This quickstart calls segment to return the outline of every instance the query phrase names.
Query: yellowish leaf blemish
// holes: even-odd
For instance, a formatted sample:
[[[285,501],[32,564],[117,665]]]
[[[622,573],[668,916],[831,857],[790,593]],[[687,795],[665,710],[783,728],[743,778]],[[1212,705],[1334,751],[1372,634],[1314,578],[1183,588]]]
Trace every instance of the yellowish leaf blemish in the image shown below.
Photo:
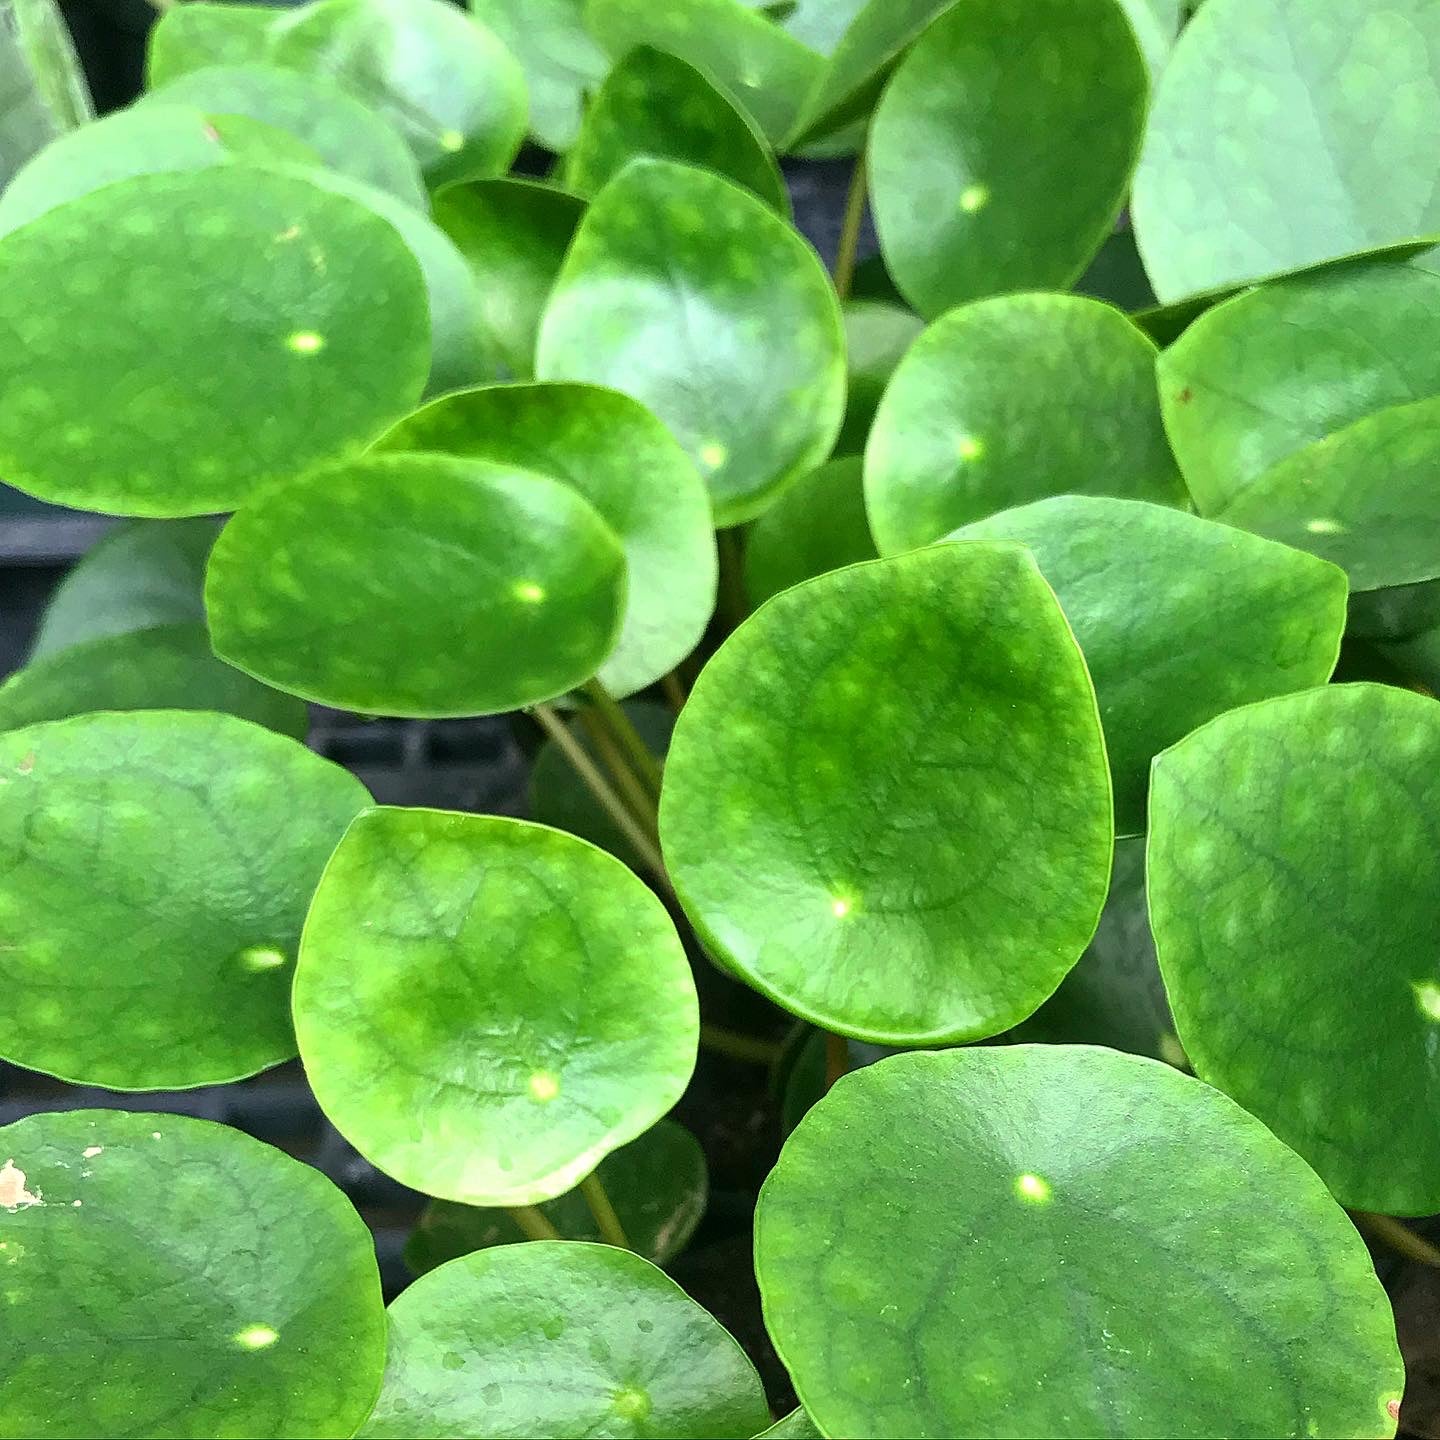
[[[1016,1178],[1014,1187],[1016,1195],[1021,1199],[1031,1204],[1043,1204],[1050,1200],[1052,1191],[1049,1183],[1037,1174],[1027,1172],[1021,1174]]]
[[[15,1166],[13,1159],[7,1159],[4,1166],[0,1168],[0,1206],[12,1212],[42,1203],[42,1194],[38,1191],[32,1193],[26,1187],[26,1176],[24,1171]]]
[[[560,1083],[556,1076],[546,1071],[537,1071],[530,1076],[528,1083],[528,1090],[533,1099],[541,1103],[547,1103],[554,1100],[560,1094]]]
[[[237,1332],[233,1341],[242,1348],[254,1351],[267,1348],[279,1340],[279,1332],[269,1325],[261,1324],[253,1324]]]
[[[961,193],[959,200],[960,209],[967,214],[972,214],[983,208],[989,202],[990,194],[988,187],[982,184],[973,184],[966,187]]]
[[[972,435],[967,434],[960,436],[955,447],[961,460],[969,462],[979,459],[984,454],[984,447],[982,442]]]
[[[1345,527],[1336,520],[1323,517],[1317,517],[1306,522],[1305,529],[1310,533],[1316,535],[1333,535],[1343,533]]]
[[[1418,1006],[1425,1017],[1433,1022],[1440,1023],[1440,986],[1430,980],[1421,982],[1413,982],[1412,986]]]
[[[312,330],[302,330],[294,332],[287,337],[286,344],[295,354],[308,355],[317,353],[324,348],[324,337]]]
[[[728,457],[728,451],[725,446],[715,441],[701,446],[698,452],[701,463],[708,469],[712,471],[719,469],[726,461]]]
[[[256,972],[260,972],[278,968],[287,963],[287,955],[275,946],[258,945],[245,948],[239,952],[236,958],[241,967]]]
[[[461,131],[450,129],[441,133],[438,138],[438,142],[443,150],[450,153],[458,152],[464,147],[465,137]]]
[[[521,581],[514,584],[514,593],[519,600],[531,604],[542,602],[545,597],[545,591],[543,587],[532,581]]]

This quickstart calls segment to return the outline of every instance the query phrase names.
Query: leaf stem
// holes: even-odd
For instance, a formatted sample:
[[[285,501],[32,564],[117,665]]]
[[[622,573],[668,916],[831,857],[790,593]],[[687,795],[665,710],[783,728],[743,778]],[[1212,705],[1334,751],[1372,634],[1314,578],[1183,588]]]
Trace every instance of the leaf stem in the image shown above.
[[[632,1248],[606,1190],[597,1173],[590,1175],[580,1182],[580,1189],[594,1217],[604,1242],[615,1247],[628,1249]]]
[[[749,610],[743,579],[744,562],[740,528],[719,529],[716,534],[719,568],[718,601],[717,607],[719,616],[728,631],[736,630],[747,617]]]
[[[770,1065],[778,1060],[781,1048],[778,1044],[747,1035],[727,1028],[703,1023],[700,1028],[700,1043],[702,1047],[736,1060],[763,1065]]]
[[[842,301],[848,299],[852,290],[867,196],[867,178],[863,146],[854,164],[842,227],[833,278],[837,296]]]
[[[1440,1269],[1440,1249],[1392,1217],[1372,1212],[1353,1211],[1352,1216],[1358,1228],[1370,1234],[1404,1257]]]
[[[658,842],[658,813],[655,800],[636,774],[616,741],[593,708],[584,708],[579,713],[579,718],[629,808],[630,812],[653,842]]]
[[[827,1031],[825,1045],[826,1064],[825,1089],[827,1093],[850,1069],[848,1043],[844,1037]]]
[[[508,1214],[529,1240],[560,1240],[564,1238],[558,1230],[537,1206],[512,1206],[506,1208]]]
[[[687,699],[687,691],[677,669],[667,673],[660,681],[662,691],[668,703],[677,715],[682,711]]]
[[[661,766],[620,705],[598,679],[592,679],[581,688],[592,702],[598,718],[627,757],[641,780],[657,800],[661,787]]]

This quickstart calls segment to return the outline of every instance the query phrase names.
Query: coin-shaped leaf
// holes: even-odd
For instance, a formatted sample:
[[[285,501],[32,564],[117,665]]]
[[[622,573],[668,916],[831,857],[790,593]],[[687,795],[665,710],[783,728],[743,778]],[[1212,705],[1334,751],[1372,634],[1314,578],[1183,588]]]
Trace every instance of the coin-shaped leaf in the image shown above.
[[[663,1119],[643,1135],[605,1157],[596,1170],[631,1248],[650,1262],[663,1265],[685,1247],[704,1213],[709,1182],[704,1154],[695,1138],[682,1125]],[[406,1262],[418,1274],[480,1249],[529,1240],[509,1211],[431,1201],[405,1247]],[[602,1239],[594,1213],[581,1191],[575,1189],[538,1207],[565,1239],[599,1243]]]
[[[688,62],[644,45],[630,52],[614,67],[587,108],[579,136],[565,163],[565,182],[580,195],[592,195],[633,159],[643,155],[664,158],[709,169],[745,185],[783,214],[789,214],[789,196],[774,157],[755,123]]]
[[[1069,285],[1081,274],[1115,224],[1138,151],[1148,96],[1147,73],[1134,33],[1115,0],[960,0],[919,39],[886,89],[870,131],[869,166],[875,221],[887,267],[904,295],[924,314],[935,317],[953,305],[1003,291]]]
[[[296,1025],[306,1069],[323,1109],[351,1143],[387,1174],[438,1198],[479,1205],[531,1204],[569,1191],[608,1154],[650,1128],[677,1101],[692,1073],[698,1040],[697,1000],[688,961],[663,904],[623,864],[587,843],[540,826],[505,818],[377,808],[356,820],[326,871],[306,926],[295,990]]]
[[[715,605],[717,560],[707,492],[694,466],[664,425],[631,397],[595,386],[558,383],[486,387],[444,396],[407,419],[381,440],[382,448],[478,458],[551,476],[581,495],[615,534],[625,553],[629,582],[621,634],[598,676],[611,692],[624,697],[653,683],[689,655],[699,641]]]
[[[289,739],[225,715],[150,711],[87,715],[0,734],[0,961],[7,1000],[0,1018],[0,1054],[19,1064],[77,1082],[128,1090],[184,1087],[233,1080],[278,1063],[297,1053],[288,1010],[292,966],[307,905],[330,852],[368,797],[358,780]]]
[[[516,179],[493,179],[448,187],[434,197],[434,219],[460,251],[477,282],[479,310],[478,336],[486,353],[489,378],[505,381],[533,379],[536,343],[544,307],[584,209],[584,201],[557,188]]]
[[[386,1321],[371,1235],[342,1193],[314,1169],[238,1131],[202,1119],[105,1110],[32,1115],[1,1129],[0,1266],[6,1301],[0,1325],[10,1359],[0,1374],[0,1436],[22,1440],[145,1435],[170,1440],[200,1436],[347,1437],[362,1423],[379,1390],[386,1357]]]
[[[361,1437],[426,1437],[441,1433],[478,1437],[565,1436],[672,1437],[676,1440],[712,1440],[752,1436],[770,1417],[759,1376],[733,1337],[662,1272],[632,1252],[607,1246],[564,1241],[491,1248],[456,1260],[420,1278],[389,1308],[389,1356],[380,1398]]]
[[[1202,315],[1159,359],[1158,372],[1165,425],[1188,486],[1202,514],[1218,514],[1260,476],[1289,456],[1385,409],[1440,396],[1440,276],[1402,265],[1378,263],[1281,281],[1245,292]]]
[[[1184,505],[1186,494],[1166,440],[1154,383],[1155,346],[1124,315],[1106,304],[1079,296],[1029,295],[995,298],[958,309],[932,325],[906,353],[879,406],[865,454],[865,480],[871,528],[882,554],[929,543],[964,524],[1019,504],[1058,494],[1098,494]]]
[[[1264,702],[1218,718],[1157,759],[1152,786],[1148,867],[1152,926],[1181,1041],[1200,1075],[1231,1094],[1309,1161],[1346,1205],[1393,1214],[1429,1213],[1440,1207],[1440,1139],[1431,1118],[1440,1099],[1440,979],[1430,923],[1440,892],[1440,860],[1431,829],[1440,776],[1440,703],[1405,690],[1368,684],[1331,687]],[[1408,1098],[1377,1127],[1370,1102],[1376,1087]]]
[[[1403,1378],[1390,1309],[1360,1237],[1312,1171],[1255,1118],[1206,1085],[1153,1061],[1090,1047],[1023,1045],[895,1056],[844,1078],[801,1122],[760,1194],[755,1253],[768,1327],[805,1408],[827,1435],[909,1436],[1361,1436],[1389,1433]]]
[[[216,654],[267,683],[318,702],[365,713],[432,717],[500,713],[552,698],[591,678],[615,645],[625,598],[625,560],[617,537],[575,490],[545,476],[477,460],[438,455],[369,455],[266,492],[229,522],[212,552],[205,592]]]
[[[144,176],[117,183],[58,208],[0,240],[0,393],[0,470],[14,486],[55,502],[124,514],[193,515],[235,506],[259,486],[362,447],[416,400],[429,362],[425,292],[416,263],[391,225],[359,204],[297,177],[234,163],[194,172]]]
[[[1117,828],[1122,835],[1142,833],[1151,758],[1206,721],[1238,705],[1323,684],[1334,669],[1346,620],[1346,583],[1342,571],[1303,552],[1169,507],[1112,498],[1064,495],[1003,512],[956,532],[956,539],[1013,540],[1028,547],[1057,596],[1083,653],[1098,696],[1114,788]]]
[[[0,729],[10,729],[92,712],[167,709],[213,711],[234,715],[296,738],[304,738],[309,726],[308,709],[302,701],[267,687],[215,657],[204,624],[184,623],[101,636],[31,662],[0,685]]]
[[[838,433],[844,406],[844,342],[839,306],[817,254],[782,220],[751,193],[714,174],[665,161],[644,159],[633,162],[601,191],[582,221],[542,322],[537,369],[541,378],[592,381],[629,393],[653,410],[689,450],[709,483],[718,526],[735,525],[760,513],[789,482],[824,462]]]
[[[1182,33],[1157,89],[1134,191],[1135,226],[1148,273],[1162,302],[1440,232],[1440,192],[1433,184],[1433,135],[1440,104],[1440,82],[1427,57],[1440,52],[1440,9],[1424,0],[1209,0]]]
[[[1014,544],[948,544],[838,571],[777,595],[735,633],[705,668],[678,722],[666,766],[660,825],[667,865],[685,909],[710,947],[744,979],[798,1015],[844,1034],[880,1041],[922,1043],[998,1034],[1034,1010],[1075,962],[1094,932],[1107,888],[1112,837],[1110,788],[1093,689],[1066,619],[1029,555]]]

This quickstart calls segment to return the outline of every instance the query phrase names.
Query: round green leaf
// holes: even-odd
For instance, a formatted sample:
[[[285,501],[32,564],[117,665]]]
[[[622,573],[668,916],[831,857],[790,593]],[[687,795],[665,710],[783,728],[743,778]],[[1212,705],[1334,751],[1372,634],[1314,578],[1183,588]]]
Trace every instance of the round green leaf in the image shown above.
[[[576,491],[544,476],[478,460],[435,455],[372,455],[265,492],[230,521],[212,552],[205,594],[216,654],[265,682],[320,703],[364,713],[434,717],[502,713],[560,695],[591,678],[614,647],[625,600],[625,559],[615,535]]]
[[[7,233],[62,204],[117,181],[147,174],[201,169],[238,160],[263,164],[272,161],[319,166],[319,157],[308,145],[279,129],[239,116],[209,115],[193,107],[156,103],[133,110],[120,111],[60,138],[33,158],[0,194],[0,234]]]
[[[1148,92],[1145,65],[1130,25],[1114,0],[961,0],[930,27],[901,64],[876,111],[870,137],[869,170],[876,227],[886,264],[901,291],[922,313],[933,317],[961,302],[1004,291],[1068,285],[1081,274],[1113,227],[1128,186],[1144,124]]]
[[[600,192],[582,221],[544,316],[536,371],[542,378],[593,381],[632,394],[668,425],[695,458],[710,487],[717,526],[731,526],[758,515],[789,482],[824,462],[838,433],[844,402],[844,343],[838,302],[816,254],[790,227],[750,193],[713,174],[660,160],[635,160]]]
[[[797,1408],[760,1433],[754,1440],[823,1440],[813,1421],[803,1408]]]
[[[839,456],[863,454],[868,435],[886,386],[906,352],[926,327],[920,318],[899,305],[871,300],[851,300],[843,306],[847,359],[847,403],[843,426],[834,451]]]
[[[146,71],[149,85],[156,88],[182,75],[211,66],[239,65],[267,60],[272,29],[287,12],[273,5],[249,0],[244,3],[219,3],[215,0],[189,0],[161,11],[149,34]]]
[[[12,485],[46,499],[90,509],[142,515],[191,515],[233,507],[262,485],[359,448],[416,401],[428,361],[424,287],[416,264],[393,227],[352,200],[291,176],[236,163],[195,172],[145,176],[115,184],[56,209],[0,241],[0,393],[0,471]]]
[[[1431,1120],[1440,1096],[1436,1033],[1440,1020],[1440,975],[1432,935],[1440,872],[1431,819],[1440,791],[1440,703],[1407,691],[1369,684],[1332,687],[1274,700],[1223,715],[1157,759],[1152,784],[1148,867],[1152,925],[1181,1040],[1198,1073],[1239,1100],[1315,1167],[1344,1205],[1387,1213],[1420,1214],[1440,1209],[1440,1136]],[[1406,1097],[1377,1127],[1371,1101],[1377,1093]]]
[[[854,456],[832,461],[793,485],[751,527],[746,538],[744,576],[746,594],[754,607],[793,585],[854,563],[875,558],[876,552],[867,521],[860,458]]]
[[[632,1249],[652,1263],[663,1265],[684,1248],[704,1214],[708,1185],[706,1159],[697,1141],[682,1125],[663,1119],[636,1140],[604,1157],[597,1171]],[[418,1275],[454,1259],[491,1246],[526,1242],[527,1237],[508,1210],[458,1205],[448,1201],[431,1201],[406,1245],[405,1260]],[[602,1239],[591,1208],[579,1190],[572,1190],[538,1207],[566,1240],[598,1242]]]
[[[231,714],[301,740],[310,726],[305,703],[266,687],[214,657],[205,625],[185,622],[89,640],[31,663],[0,685],[0,729],[10,729],[91,712],[166,709],[214,711]]]
[[[755,123],[689,63],[665,52],[643,46],[627,54],[610,73],[588,107],[575,146],[565,160],[565,182],[580,195],[591,195],[600,189],[632,159],[642,156],[663,158],[715,171],[746,186],[784,216],[791,210],[788,192],[774,157]]]
[[[384,449],[434,452],[521,467],[565,483],[587,502],[616,536],[624,552],[629,578],[621,636],[599,671],[599,678],[614,695],[627,696],[655,682],[691,653],[701,638],[715,605],[717,559],[707,492],[691,461],[663,425],[639,403],[617,392],[587,385],[537,384],[479,388],[442,397],[404,421],[379,442]]]
[[[1186,495],[1167,443],[1154,389],[1155,347],[1125,316],[1106,304],[1079,296],[1028,295],[996,298],[963,307],[932,325],[901,361],[875,417],[865,455],[865,485],[870,524],[882,554],[929,543],[962,525],[1019,504],[1057,494],[1102,494],[1184,506]]]
[[[1158,86],[1134,190],[1135,227],[1150,278],[1161,301],[1295,269],[1440,231],[1440,192],[1433,184],[1433,140],[1440,114],[1440,8],[1424,0],[1210,0],[1184,30]]]
[[[523,70],[498,38],[463,10],[441,0],[311,0],[275,24],[271,32],[270,62],[328,76],[391,124],[404,137],[431,184],[505,172],[518,151],[526,132],[527,108]]]
[[[40,622],[30,655],[31,662],[83,641],[165,625],[204,621],[203,580],[206,562],[219,527],[211,516],[169,521],[131,521],[116,526],[68,572],[53,593]]]
[[[1440,395],[1440,276],[1399,265],[1370,265],[1280,281],[1242,293],[1202,315],[1159,359],[1158,371],[1165,424],[1189,488],[1203,514],[1219,513],[1281,460],[1377,412]]]
[[[28,1440],[83,1436],[188,1440],[196,1436],[343,1437],[353,1434],[375,1401],[385,1364],[386,1321],[371,1235],[343,1195],[317,1171],[231,1128],[173,1115],[80,1110],[29,1116],[0,1130],[0,1205],[5,1207],[0,1243],[9,1360],[0,1374],[0,1436]]]
[[[780,0],[776,2],[759,6],[787,31],[804,44],[824,56],[832,54],[857,14],[865,6],[866,0]]]
[[[449,187],[434,197],[434,220],[456,245],[476,279],[479,305],[478,333],[486,353],[488,373],[498,380],[528,380],[534,376],[536,342],[543,310],[584,209],[584,201],[554,187],[513,179],[496,179]]]
[[[128,1090],[185,1087],[234,1080],[281,1062],[297,1053],[287,1009],[292,962],[310,896],[335,843],[368,798],[356,779],[292,741],[229,716],[170,711],[88,715],[7,732],[0,739],[0,962],[7,1000],[0,1018],[0,1054],[16,1063],[77,1082]]]
[[[697,1000],[688,961],[664,906],[629,869],[597,848],[546,827],[495,817],[380,809],[361,815],[342,841],[320,885],[305,930],[295,988],[296,1027],[308,1076],[323,1109],[350,1142],[383,1171],[431,1196],[476,1205],[532,1204],[569,1191],[608,1154],[650,1128],[680,1097],[693,1070],[698,1040]]]
[[[738,975],[797,1015],[842,1034],[891,1043],[929,1043],[999,1034],[1035,1009],[1078,958],[1095,929],[1107,888],[1112,838],[1110,787],[1094,694],[1077,646],[1050,589],[1020,546],[972,543],[940,546],[836,572],[779,594],[736,631],[705,668],[678,722],[666,767],[659,823],[666,861],[680,899],[704,940]]]
[[[773,144],[779,144],[790,133],[802,102],[822,69],[821,56],[739,0],[668,0],[659,6],[648,0],[589,0],[584,11],[590,30],[616,59],[643,45],[684,59],[743,107]]]
[[[389,1355],[381,1397],[360,1435],[367,1437],[429,1437],[441,1433],[477,1437],[663,1437],[667,1440],[712,1440],[753,1435],[770,1417],[759,1377],[733,1337],[660,1271],[630,1251],[600,1245],[542,1242],[489,1249],[456,1260],[420,1278],[389,1308]]]
[[[1122,834],[1142,834],[1151,758],[1206,721],[1238,705],[1325,683],[1334,669],[1346,620],[1346,584],[1343,572],[1302,552],[1168,507],[1111,498],[1063,496],[1006,511],[956,532],[954,539],[1015,541],[1028,547],[1058,598],[1083,653],[1098,696],[1114,790],[1117,827]]]
[[[1182,26],[1187,8],[1187,0],[1118,0],[1132,27],[1153,82],[1164,68]]]
[[[1361,1239],[1313,1173],[1253,1117],[1209,1087],[1153,1061],[1091,1047],[1016,1046],[895,1056],[844,1078],[800,1123],[759,1196],[755,1254],[767,1325],[804,1406],[825,1434],[874,1436],[1357,1437],[1388,1433],[1404,1377],[1390,1310]]]
[[[299,73],[269,64],[214,65],[179,75],[151,93],[154,98],[143,103],[188,104],[212,114],[241,115],[289,133],[307,144],[336,172],[390,193],[419,209],[425,207],[425,193],[416,162],[401,137],[386,123],[326,77]]]

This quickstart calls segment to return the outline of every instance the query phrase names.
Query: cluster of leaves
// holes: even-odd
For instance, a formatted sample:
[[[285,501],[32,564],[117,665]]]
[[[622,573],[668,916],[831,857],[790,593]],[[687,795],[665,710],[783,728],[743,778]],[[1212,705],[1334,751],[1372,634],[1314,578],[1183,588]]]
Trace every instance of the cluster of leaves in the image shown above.
[[[1440,195],[1440,6],[1433,0],[1208,0],[1192,19],[1180,0],[496,0],[315,0],[288,10],[202,1],[168,10],[154,31],[143,98],[87,124],[54,15],[36,0],[4,0],[0,65],[33,82],[0,115],[8,156],[40,147],[0,193],[0,475],[43,500],[129,517],[60,588],[29,665],[0,690],[0,1055],[62,1079],[127,1091],[223,1083],[300,1055],[324,1113],[380,1169],[435,1199],[410,1247],[419,1280],[385,1312],[368,1234],[338,1190],[280,1152],[210,1123],[96,1110],[32,1116],[0,1132],[0,1435],[753,1436],[771,1422],[756,1370],[727,1333],[662,1273],[704,1207],[704,1156],[668,1114],[692,1076],[701,1028],[692,964],[713,962],[805,1023],[781,1076],[791,1136],[759,1199],[755,1258],[768,1327],[803,1404],[773,1435],[1370,1435],[1394,1429],[1402,1383],[1392,1317],[1345,1207],[1392,1216],[1440,1210],[1440,980],[1433,925],[1440,894],[1440,706],[1416,684],[1440,663]],[[536,823],[373,805],[358,780],[304,748],[308,700],[372,716],[448,717],[530,710],[552,737],[536,768]],[[858,156],[834,278],[793,228],[776,155]],[[544,181],[507,176],[527,137],[558,157]],[[883,259],[854,268],[867,186]],[[1358,683],[1330,684],[1344,640]]]

